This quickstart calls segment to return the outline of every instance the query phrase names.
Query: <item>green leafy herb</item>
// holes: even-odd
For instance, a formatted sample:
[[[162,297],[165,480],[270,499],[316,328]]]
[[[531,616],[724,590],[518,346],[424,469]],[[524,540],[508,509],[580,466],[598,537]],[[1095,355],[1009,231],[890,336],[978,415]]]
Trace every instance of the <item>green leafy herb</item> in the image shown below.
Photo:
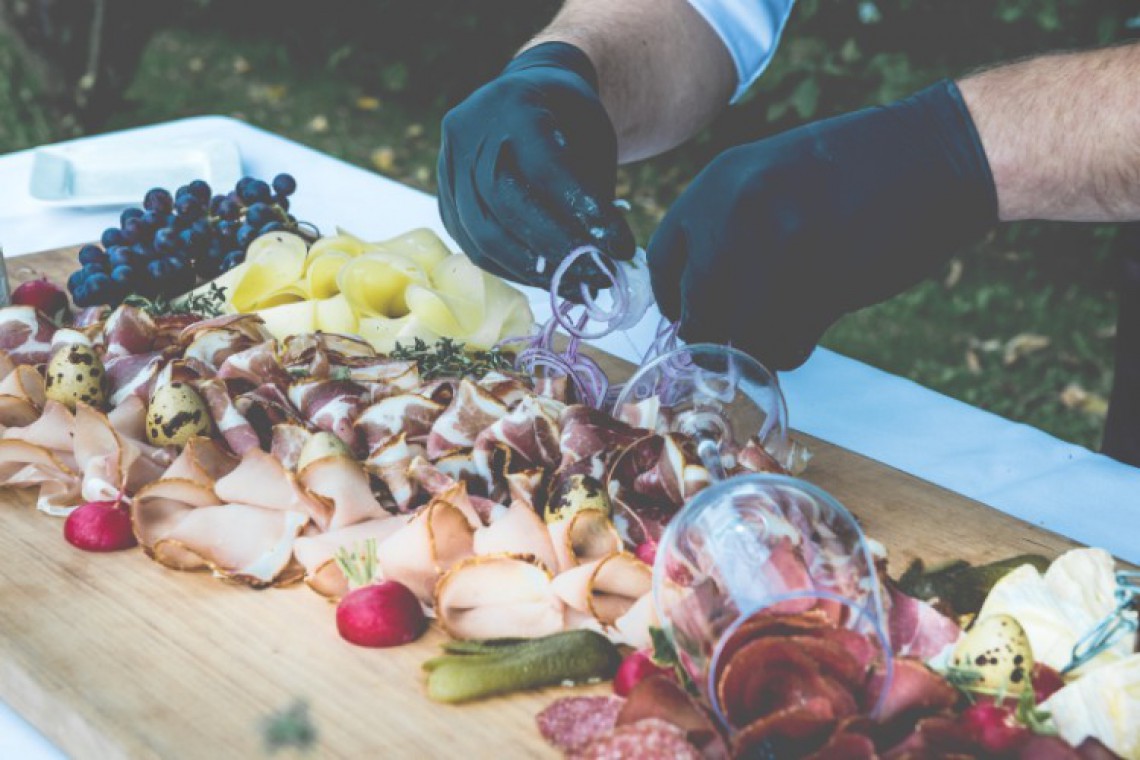
[[[976,670],[963,668],[952,667],[948,667],[942,675],[948,682],[962,693],[972,704],[974,701],[974,696],[972,688],[978,681],[982,680],[982,673]]]
[[[397,343],[390,355],[395,359],[416,362],[422,379],[428,380],[444,377],[482,376],[493,371],[508,373],[513,371],[512,359],[497,348],[486,351],[467,351],[463,343],[447,338],[443,338],[430,347],[423,339],[416,338],[410,347]]]
[[[662,628],[650,626],[649,630],[652,646],[651,660],[658,666],[673,669],[677,676],[678,680],[689,693],[696,696],[700,693],[686,670],[682,666],[673,643]]]
[[[1016,713],[1017,720],[1037,734],[1048,735],[1057,735],[1058,731],[1054,723],[1050,712],[1041,710],[1037,707],[1034,689],[1026,687],[1021,692]]]
[[[160,295],[152,300],[137,294],[126,297],[123,303],[144,310],[154,317],[184,314],[190,314],[206,318],[220,316],[226,300],[226,288],[211,282],[206,291],[194,292],[185,297],[169,301]]]
[[[267,751],[271,753],[290,747],[305,750],[312,748],[316,742],[317,732],[312,722],[307,703],[298,699],[287,707],[272,714],[263,720],[262,725],[263,740]]]
[[[379,569],[376,540],[368,539],[354,549],[342,547],[335,553],[334,558],[336,564],[348,581],[351,589],[359,588],[372,584],[376,579]]]

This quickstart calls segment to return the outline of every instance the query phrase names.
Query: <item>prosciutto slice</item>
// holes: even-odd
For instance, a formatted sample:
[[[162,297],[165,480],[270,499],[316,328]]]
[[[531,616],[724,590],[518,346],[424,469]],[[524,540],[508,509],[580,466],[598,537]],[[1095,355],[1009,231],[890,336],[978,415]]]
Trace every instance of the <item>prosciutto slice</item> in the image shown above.
[[[491,484],[490,452],[496,443],[501,443],[513,451],[512,464],[525,468],[557,465],[561,459],[558,424],[544,412],[533,396],[527,396],[507,414],[494,422],[477,435],[474,446],[475,461],[481,475]]]
[[[316,427],[333,433],[351,449],[355,448],[355,432],[352,423],[371,399],[367,389],[356,383],[346,380],[319,380],[296,383],[289,388],[288,397],[300,412],[304,420]]]
[[[154,349],[157,327],[154,321],[145,311],[129,305],[121,305],[114,310],[107,319],[102,331],[105,364],[111,358],[149,353]]]
[[[433,425],[427,441],[428,457],[434,459],[457,450],[473,446],[479,433],[506,415],[508,410],[499,400],[467,378],[463,378],[449,406]]]
[[[402,434],[409,442],[425,444],[434,422],[444,413],[444,406],[417,394],[400,394],[383,399],[367,407],[355,420],[354,425],[357,435],[364,443],[367,451],[371,452],[397,435]]]
[[[459,563],[439,580],[435,598],[435,610],[441,625],[448,634],[457,639],[489,639],[513,637],[531,638],[549,635],[564,629],[564,606],[552,589],[549,572],[524,555],[499,554],[473,557]]]
[[[622,449],[649,435],[649,431],[620,422],[601,411],[588,406],[579,404],[566,407],[560,418],[561,433],[559,442],[562,455],[562,467],[604,452]]]
[[[11,360],[17,364],[34,365],[44,364],[49,360],[51,351],[51,339],[56,327],[31,306],[8,306],[0,310],[0,349],[6,352]]]
[[[287,388],[290,381],[289,375],[277,359],[277,344],[274,339],[256,344],[225,358],[217,368],[217,376],[226,379],[243,379],[256,386],[268,383],[282,389]]]
[[[911,597],[900,590],[894,583],[888,580],[883,583],[886,591],[883,599],[887,614],[889,634],[896,655],[928,659],[933,658],[961,637],[962,631],[955,621],[939,612],[927,602]]]
[[[242,455],[249,451],[260,448],[261,443],[257,432],[247,419],[239,412],[229,394],[223,380],[216,378],[211,378],[199,382],[196,386],[206,402],[216,426],[230,448],[235,454]]]
[[[111,406],[117,406],[133,395],[144,399],[149,398],[151,389],[165,362],[162,352],[145,352],[138,354],[125,354],[105,359],[105,369],[108,386],[108,399]]]
[[[386,443],[376,448],[364,462],[364,467],[383,482],[399,510],[405,512],[409,510],[415,497],[419,491],[419,487],[409,474],[410,467],[413,461],[427,462],[422,457],[424,450],[421,446],[408,444],[404,434],[400,433]],[[455,482],[451,481],[443,487],[448,487]],[[440,473],[440,478],[446,478]]]

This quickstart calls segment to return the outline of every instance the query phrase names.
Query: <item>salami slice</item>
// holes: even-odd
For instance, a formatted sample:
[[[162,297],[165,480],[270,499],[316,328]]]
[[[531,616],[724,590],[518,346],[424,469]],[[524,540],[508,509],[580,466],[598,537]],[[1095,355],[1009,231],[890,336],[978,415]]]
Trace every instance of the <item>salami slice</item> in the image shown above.
[[[634,758],[638,760],[701,760],[701,754],[686,740],[684,730],[660,719],[648,718],[637,722],[621,726],[609,733],[594,740],[579,751],[567,754],[571,760],[628,760]]]
[[[540,732],[546,741],[563,751],[570,751],[583,747],[592,741],[612,731],[625,700],[617,696],[578,696],[561,698],[552,703],[535,717]]]

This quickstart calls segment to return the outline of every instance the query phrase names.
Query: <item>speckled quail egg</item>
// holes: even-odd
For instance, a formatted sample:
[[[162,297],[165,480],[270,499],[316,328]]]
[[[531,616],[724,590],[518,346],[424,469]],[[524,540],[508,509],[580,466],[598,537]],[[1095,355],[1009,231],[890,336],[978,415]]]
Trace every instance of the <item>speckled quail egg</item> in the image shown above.
[[[77,401],[98,408],[105,403],[105,370],[102,361],[89,345],[78,343],[64,345],[57,349],[49,361],[46,370],[46,397],[63,404],[74,411]]]
[[[612,504],[601,482],[591,476],[582,474],[574,474],[562,479],[551,494],[546,504],[544,518],[547,523],[553,523],[571,516],[580,510],[591,509],[602,511],[607,517],[612,517]]]
[[[974,624],[957,645],[952,655],[951,664],[953,668],[978,674],[978,678],[966,687],[973,691],[984,693],[995,693],[1004,692],[1011,695],[1017,695],[1026,687],[1032,688],[1031,677],[1034,666],[1034,658],[1030,642],[1020,623],[1010,615],[999,614],[985,617]]]
[[[333,456],[351,456],[351,453],[345,443],[336,435],[327,431],[318,431],[310,436],[302,447],[297,460],[297,471],[302,470],[309,464],[320,459]]]
[[[209,435],[212,429],[212,419],[202,398],[194,388],[186,383],[177,381],[158,386],[152,394],[145,421],[147,439],[151,444],[161,446],[170,445],[183,446],[193,437]]]

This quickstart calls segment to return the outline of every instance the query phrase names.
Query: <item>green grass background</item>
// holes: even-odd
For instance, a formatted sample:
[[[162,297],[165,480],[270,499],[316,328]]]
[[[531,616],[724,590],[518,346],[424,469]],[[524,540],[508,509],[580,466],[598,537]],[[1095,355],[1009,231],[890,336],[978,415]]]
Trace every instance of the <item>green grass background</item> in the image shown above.
[[[432,192],[439,120],[448,107],[495,70],[514,47],[551,15],[557,3],[537,2],[525,7],[502,0],[477,10],[454,3],[422,3],[419,17],[382,21],[368,29],[347,15],[338,22],[329,9],[348,5],[309,4],[325,10],[258,3],[276,22],[250,26],[215,4],[203,1],[157,32],[127,93],[127,104],[99,129],[111,130],[202,114],[228,114]],[[1112,287],[1114,227],[1050,224],[1005,226],[956,258],[940,275],[889,301],[845,318],[824,336],[826,346],[981,407],[1092,448],[1098,448],[1111,379],[1116,302]],[[660,216],[702,164],[726,145],[772,133],[807,120],[898,97],[942,76],[1031,51],[1111,42],[1127,35],[1123,4],[1091,0],[1001,0],[995,3],[884,0],[878,4],[801,0],[776,61],[746,103],[733,109],[697,139],[668,155],[621,170],[618,192],[633,203],[635,229],[644,244]],[[37,110],[35,85],[16,76],[12,50],[0,40],[0,153],[69,136]],[[376,2],[364,10],[379,20],[378,10],[410,4]],[[345,197],[346,205],[368,200]]]

